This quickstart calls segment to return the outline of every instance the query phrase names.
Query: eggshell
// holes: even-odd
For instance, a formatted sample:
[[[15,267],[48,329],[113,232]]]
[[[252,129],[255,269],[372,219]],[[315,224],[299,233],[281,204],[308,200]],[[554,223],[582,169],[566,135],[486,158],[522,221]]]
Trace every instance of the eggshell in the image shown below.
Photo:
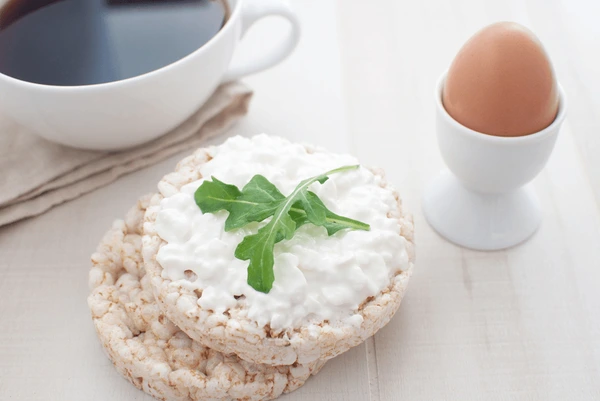
[[[501,22],[487,26],[470,38],[460,50],[448,71],[443,91],[443,104],[448,113],[458,122],[471,129],[485,134],[510,137],[526,135],[538,132],[551,124],[557,115],[559,100],[557,84],[550,60],[541,43],[534,33],[520,24],[509,22]]]

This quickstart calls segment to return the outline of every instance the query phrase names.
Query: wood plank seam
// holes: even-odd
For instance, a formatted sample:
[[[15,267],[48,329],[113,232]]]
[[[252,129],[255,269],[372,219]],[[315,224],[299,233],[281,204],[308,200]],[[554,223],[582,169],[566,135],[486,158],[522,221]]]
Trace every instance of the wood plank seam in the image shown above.
[[[377,357],[377,353],[375,335],[366,340],[365,345],[365,354],[367,362],[367,367],[369,387],[370,401],[380,401],[379,376]]]

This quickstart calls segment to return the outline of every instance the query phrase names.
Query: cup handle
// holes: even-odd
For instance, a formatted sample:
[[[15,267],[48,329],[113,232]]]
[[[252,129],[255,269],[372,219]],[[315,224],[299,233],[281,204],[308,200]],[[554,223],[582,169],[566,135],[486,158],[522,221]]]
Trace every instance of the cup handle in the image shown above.
[[[291,30],[287,36],[276,44],[267,54],[256,60],[243,61],[229,67],[228,71],[224,75],[223,82],[229,82],[274,66],[290,55],[298,43],[300,36],[300,23],[297,15],[285,1],[281,0],[247,0],[242,4],[241,17],[241,37],[243,38],[246,33],[253,24],[263,17],[272,16],[280,16],[288,20],[291,26]]]

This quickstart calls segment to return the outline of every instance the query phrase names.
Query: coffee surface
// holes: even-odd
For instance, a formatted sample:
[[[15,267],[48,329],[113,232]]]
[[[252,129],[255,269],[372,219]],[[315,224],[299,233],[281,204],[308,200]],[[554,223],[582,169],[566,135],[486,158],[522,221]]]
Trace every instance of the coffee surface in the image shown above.
[[[97,84],[120,80],[143,74],[168,65],[190,54],[205,44],[220,30],[226,19],[226,8],[223,1],[209,0],[10,0],[0,8],[0,72],[17,79],[40,84],[68,86]]]

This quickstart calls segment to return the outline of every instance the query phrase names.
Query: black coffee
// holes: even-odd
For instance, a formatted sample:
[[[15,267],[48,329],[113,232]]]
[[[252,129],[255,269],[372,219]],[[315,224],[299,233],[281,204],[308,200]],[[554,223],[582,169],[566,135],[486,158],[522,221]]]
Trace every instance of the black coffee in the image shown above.
[[[222,28],[227,16],[226,2],[216,0],[10,0],[0,10],[0,72],[15,78],[35,83],[66,86],[95,84],[115,81],[140,75],[168,65],[188,55],[209,41]]]

